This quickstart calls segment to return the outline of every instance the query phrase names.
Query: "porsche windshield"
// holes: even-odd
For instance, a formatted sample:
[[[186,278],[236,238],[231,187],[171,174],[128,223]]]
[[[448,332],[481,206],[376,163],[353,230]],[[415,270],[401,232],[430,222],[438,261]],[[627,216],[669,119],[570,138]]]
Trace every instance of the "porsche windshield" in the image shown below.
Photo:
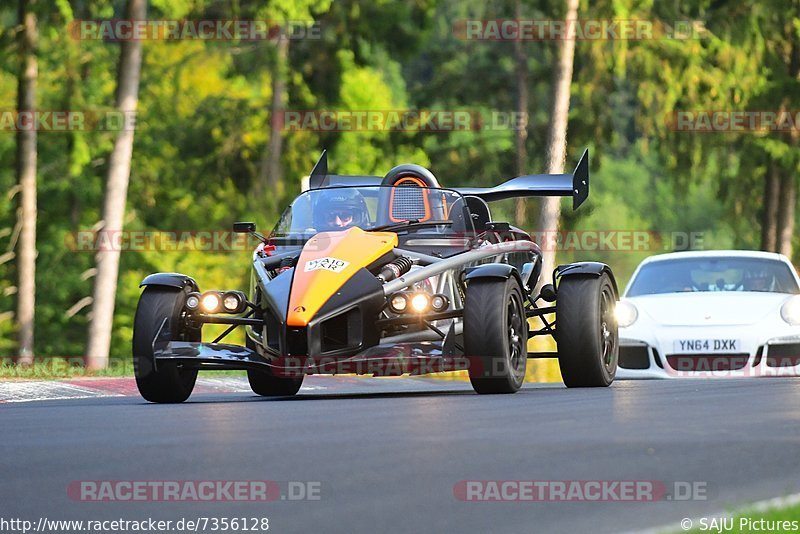
[[[796,294],[800,292],[797,283],[788,266],[781,261],[757,258],[735,257],[696,257],[692,258],[656,261],[643,265],[632,282],[626,296],[631,297],[654,294],[685,292],[718,292],[743,291],[785,293]]]
[[[377,230],[404,231],[440,235],[449,235],[470,233],[474,231],[468,209],[462,196],[453,190],[408,186],[391,187],[386,186],[360,186],[356,187],[332,187],[309,190],[301,194],[284,212],[270,237],[309,237],[319,232],[345,230],[352,227],[358,227],[364,230]]]

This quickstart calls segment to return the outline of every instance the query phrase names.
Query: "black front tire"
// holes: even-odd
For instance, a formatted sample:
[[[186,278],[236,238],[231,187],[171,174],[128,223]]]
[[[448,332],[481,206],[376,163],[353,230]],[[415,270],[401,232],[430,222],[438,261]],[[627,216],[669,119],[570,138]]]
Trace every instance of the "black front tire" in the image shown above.
[[[610,277],[606,272],[599,276],[566,276],[561,279],[557,292],[556,311],[556,338],[558,350],[558,359],[563,381],[567,387],[607,387],[613,382],[617,369],[619,354],[619,337],[614,311],[617,295]]]
[[[298,392],[302,385],[304,377],[302,374],[299,378],[286,378],[274,376],[267,371],[248,369],[247,371],[248,381],[253,392],[258,395],[263,396],[293,396]],[[251,339],[246,336],[246,346],[255,351],[255,345]]]
[[[469,374],[471,383],[475,391],[480,394],[493,394],[514,393],[520,389],[524,380],[527,363],[527,351],[528,327],[524,307],[524,298],[522,289],[516,278],[512,276],[507,279],[492,278],[472,280],[467,287],[464,311],[464,346],[465,354],[470,361]]]
[[[191,331],[184,328],[181,319],[186,294],[182,289],[158,286],[147,286],[140,297],[135,316],[133,335],[133,361],[135,378],[138,390],[145,400],[157,403],[177,403],[185,401],[191,394],[197,378],[197,370],[183,369],[173,363],[158,363],[157,370],[154,364],[153,341],[166,320],[164,327],[169,329],[171,340],[200,341],[200,330]]]

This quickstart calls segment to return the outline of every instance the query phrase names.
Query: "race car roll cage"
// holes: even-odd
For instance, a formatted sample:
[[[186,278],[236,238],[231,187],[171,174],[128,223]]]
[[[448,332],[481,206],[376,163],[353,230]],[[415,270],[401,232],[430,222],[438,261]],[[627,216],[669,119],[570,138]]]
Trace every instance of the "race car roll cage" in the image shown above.
[[[424,326],[447,344],[449,338],[455,338],[455,321],[451,323],[449,331],[445,332],[435,325],[437,321],[462,318],[464,311],[463,295],[466,282],[475,279],[516,277],[526,294],[525,313],[527,318],[539,317],[543,327],[529,332],[529,338],[544,335],[556,336],[556,322],[546,317],[556,312],[557,284],[562,277],[580,275],[598,277],[608,272],[616,289],[616,283],[609,267],[599,262],[580,262],[559,266],[553,271],[552,283],[542,286],[537,295],[533,297],[531,283],[538,283],[542,253],[538,244],[528,240],[516,240],[489,244],[448,257],[441,258],[398,247],[394,248],[395,256],[410,258],[418,267],[382,285],[386,308],[391,295],[438,275],[437,290],[450,298],[451,310],[403,315],[378,319],[376,326],[383,331],[386,327],[418,324]],[[194,313],[190,320],[197,326],[204,324],[226,324],[231,326],[209,343],[173,341],[166,319],[153,340],[155,360],[168,360],[199,369],[226,369],[259,368],[268,365],[256,352],[241,346],[219,343],[238,326],[249,326],[260,330],[267,324],[264,318],[253,317],[259,306],[246,300],[247,313],[241,316]],[[457,188],[457,192],[490,201],[529,196],[573,196],[573,210],[578,208],[588,196],[589,182],[587,148],[572,174],[520,176],[492,188]],[[324,151],[312,171],[309,182],[312,189],[340,185],[375,185],[377,177],[328,175],[327,158]],[[192,277],[176,273],[156,273],[145,278],[139,286],[157,285],[173,287],[196,292],[200,290]],[[521,271],[508,263],[482,263],[465,269],[459,280],[453,273],[460,267],[512,252],[531,252],[534,260],[525,264]],[[258,286],[262,288],[273,279],[262,258],[256,256],[252,264]],[[236,223],[233,231],[250,233],[266,244],[269,239],[256,232],[254,223]],[[555,352],[528,352],[528,358],[557,358]],[[540,300],[548,303],[542,307],[538,304]]]

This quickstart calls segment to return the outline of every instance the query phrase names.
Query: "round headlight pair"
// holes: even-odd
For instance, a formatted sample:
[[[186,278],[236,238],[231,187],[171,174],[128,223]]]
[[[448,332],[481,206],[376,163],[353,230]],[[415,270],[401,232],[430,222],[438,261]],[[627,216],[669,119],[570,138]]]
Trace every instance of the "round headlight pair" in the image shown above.
[[[439,294],[431,295],[424,293],[401,293],[393,294],[389,302],[389,307],[391,311],[397,314],[401,314],[407,312],[422,313],[431,309],[436,312],[441,312],[448,308],[449,304],[449,299],[444,295]]]
[[[206,314],[225,313],[237,314],[242,312],[246,309],[247,303],[245,295],[239,291],[217,292],[219,291],[208,291],[202,294],[192,293],[186,297],[186,307],[190,312],[199,311]]]

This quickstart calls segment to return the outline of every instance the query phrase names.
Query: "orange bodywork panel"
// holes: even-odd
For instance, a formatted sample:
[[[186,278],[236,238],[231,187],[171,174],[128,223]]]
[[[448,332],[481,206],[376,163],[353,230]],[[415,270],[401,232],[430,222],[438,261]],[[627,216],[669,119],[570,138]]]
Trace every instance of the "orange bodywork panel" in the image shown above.
[[[341,232],[322,232],[310,239],[304,246],[295,269],[289,301],[287,317],[287,325],[295,327],[307,326],[309,322],[322,307],[360,268],[368,266],[397,246],[398,240],[396,234],[389,232],[367,232],[355,227]]]

